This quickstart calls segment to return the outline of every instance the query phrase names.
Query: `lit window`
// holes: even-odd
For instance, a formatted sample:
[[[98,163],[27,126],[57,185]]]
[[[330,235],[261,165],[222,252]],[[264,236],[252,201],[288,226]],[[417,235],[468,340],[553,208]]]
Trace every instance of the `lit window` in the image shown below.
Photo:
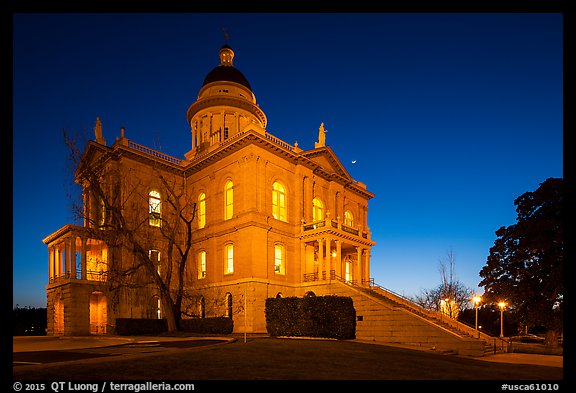
[[[274,250],[274,269],[275,273],[281,274],[285,274],[285,266],[284,261],[285,255],[284,246],[280,244],[276,244]]]
[[[227,244],[225,248],[225,268],[224,273],[227,274],[232,274],[234,271],[234,253],[233,244]]]
[[[205,318],[205,299],[202,295],[199,302],[199,314],[200,318]]]
[[[284,186],[278,182],[274,182],[273,184],[272,201],[273,217],[278,220],[287,221],[286,208],[286,195]]]
[[[315,222],[324,220],[324,205],[320,199],[314,197],[313,202],[313,210],[312,208],[313,220]]]
[[[106,207],[104,199],[100,199],[100,210],[98,220],[99,221],[98,223],[100,227],[103,227],[105,223],[106,215]]]
[[[206,197],[205,193],[201,193],[199,197],[198,218],[198,227],[201,229],[205,227],[206,223]]]
[[[150,250],[149,251],[149,256],[150,260],[156,267],[157,273],[160,274],[160,251],[158,250],[152,249]]]
[[[157,191],[153,190],[149,192],[149,223],[151,226],[160,227],[161,223],[161,204],[160,193]]]
[[[348,226],[349,227],[353,227],[354,223],[353,215],[352,215],[351,211],[347,210],[344,214],[344,225]]]
[[[233,215],[233,185],[232,181],[227,181],[225,185],[225,215],[224,219],[227,220],[227,219],[231,219]]]
[[[229,135],[229,129],[228,127],[224,127],[224,139],[228,139]]]
[[[345,281],[347,282],[351,282],[352,280],[352,263],[348,258],[345,263]]]
[[[201,251],[198,255],[198,279],[202,279],[202,278],[206,277],[206,253],[205,251]]]
[[[228,317],[232,318],[233,308],[233,302],[232,295],[233,294],[227,293],[225,298],[226,300],[226,307],[225,316]]]

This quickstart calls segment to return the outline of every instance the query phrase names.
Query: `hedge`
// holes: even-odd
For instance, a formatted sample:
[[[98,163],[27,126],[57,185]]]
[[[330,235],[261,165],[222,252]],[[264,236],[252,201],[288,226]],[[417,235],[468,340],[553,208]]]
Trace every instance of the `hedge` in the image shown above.
[[[351,297],[328,295],[327,296],[271,298],[266,299],[265,310],[267,331],[272,336],[320,337],[340,339],[355,339],[356,314]]]
[[[165,319],[126,318],[116,318],[116,329],[118,335],[155,335],[167,332],[167,324]],[[181,319],[179,330],[184,332],[208,334],[230,334],[233,330],[233,322],[232,318],[226,317],[214,317],[210,318],[203,318]]]

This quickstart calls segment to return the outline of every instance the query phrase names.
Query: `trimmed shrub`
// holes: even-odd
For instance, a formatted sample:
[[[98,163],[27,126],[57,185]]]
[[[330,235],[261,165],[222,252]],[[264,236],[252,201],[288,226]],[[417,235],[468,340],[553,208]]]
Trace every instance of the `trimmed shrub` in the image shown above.
[[[304,336],[343,339],[355,339],[356,314],[351,297],[346,297],[329,295],[327,296],[308,296],[301,298],[296,297],[276,298],[267,298],[265,306],[267,332],[272,336]]]

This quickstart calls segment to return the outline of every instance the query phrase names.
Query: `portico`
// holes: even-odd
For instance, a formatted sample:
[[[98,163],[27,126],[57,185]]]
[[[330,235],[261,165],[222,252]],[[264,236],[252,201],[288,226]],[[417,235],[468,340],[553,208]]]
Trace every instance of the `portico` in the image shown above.
[[[339,216],[335,220],[331,218],[328,211],[325,219],[307,224],[302,222],[300,235],[303,277],[303,281],[331,280],[338,279],[357,285],[370,286],[370,248],[375,244],[371,240],[369,231],[361,226],[355,228],[345,225]]]

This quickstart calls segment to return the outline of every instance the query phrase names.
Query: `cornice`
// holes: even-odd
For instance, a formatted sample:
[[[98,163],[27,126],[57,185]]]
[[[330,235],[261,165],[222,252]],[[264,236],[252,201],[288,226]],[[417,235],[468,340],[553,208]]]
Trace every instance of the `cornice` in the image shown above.
[[[192,159],[185,170],[185,175],[188,176],[192,173],[203,169],[224,157],[250,144],[257,145],[278,156],[291,161],[296,165],[302,165],[312,170],[314,174],[328,181],[333,181],[342,185],[347,189],[367,199],[373,198],[374,194],[359,186],[356,183],[352,178],[348,178],[336,173],[330,173],[325,170],[318,164],[308,157],[309,153],[320,154],[324,154],[321,152],[308,151],[297,153],[267,137],[253,130],[249,130],[236,135],[221,145],[213,151],[205,153]],[[330,156],[335,153],[329,153]]]

